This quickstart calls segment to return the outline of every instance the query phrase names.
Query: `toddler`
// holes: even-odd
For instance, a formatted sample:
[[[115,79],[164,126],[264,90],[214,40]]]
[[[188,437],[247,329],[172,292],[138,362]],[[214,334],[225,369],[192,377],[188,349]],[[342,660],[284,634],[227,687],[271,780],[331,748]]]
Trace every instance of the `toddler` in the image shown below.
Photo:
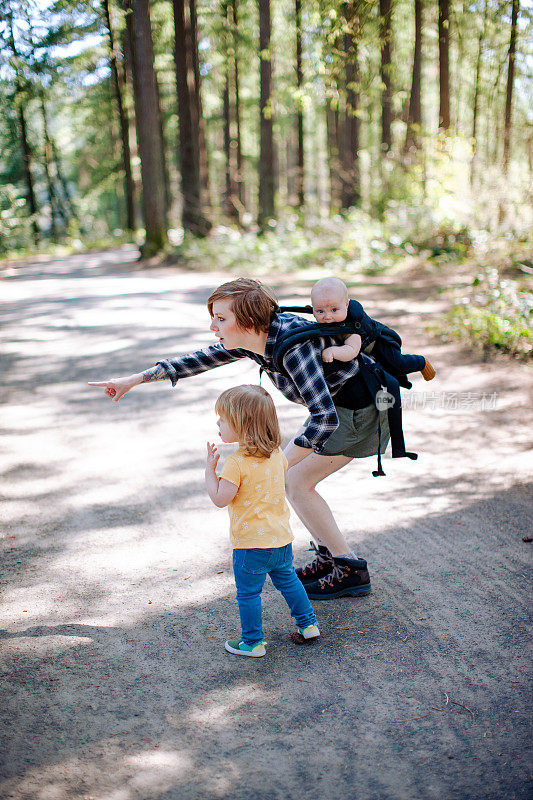
[[[315,616],[306,592],[293,567],[292,545],[293,537],[289,524],[289,510],[285,495],[285,471],[289,463],[280,448],[281,436],[274,403],[268,392],[260,386],[242,385],[224,391],[216,402],[217,423],[222,441],[239,443],[237,450],[226,459],[219,478],[215,472],[219,456],[216,446],[208,441],[205,480],[209,497],[217,507],[229,507],[231,541],[233,548],[233,566],[242,633],[240,639],[226,640],[225,649],[233,654],[252,657],[263,657],[266,652],[263,638],[261,594],[267,574],[285,599],[302,637],[307,640],[316,639],[320,634]]]
[[[356,358],[360,351],[370,354],[395,374],[404,374],[420,371],[425,380],[430,380],[435,377],[435,371],[428,359],[420,355],[404,355],[401,351],[401,339],[394,331],[369,317],[364,311],[360,303],[349,299],[346,285],[339,278],[323,278],[316,283],[311,292],[311,300],[314,318],[320,323],[333,324],[343,322],[349,318],[353,319],[360,333],[352,333],[346,336],[343,345],[328,347],[322,353],[322,360],[328,364],[335,360],[346,362]]]

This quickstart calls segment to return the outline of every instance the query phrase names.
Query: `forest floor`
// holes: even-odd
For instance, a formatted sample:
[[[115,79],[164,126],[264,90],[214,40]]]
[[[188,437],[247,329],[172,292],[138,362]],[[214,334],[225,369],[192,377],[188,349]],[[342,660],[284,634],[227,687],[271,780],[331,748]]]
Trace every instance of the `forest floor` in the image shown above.
[[[131,246],[112,251],[30,261],[1,269],[4,342],[1,355],[3,564],[0,797],[15,800],[348,800],[523,800],[532,790],[527,676],[531,661],[527,637],[531,544],[530,456],[531,372],[524,364],[499,357],[485,362],[476,354],[427,334],[449,301],[437,289],[452,277],[414,265],[393,275],[352,277],[352,291],[371,313],[399,330],[408,351],[429,354],[439,373],[431,384],[416,376],[403,402],[407,447],[420,453],[418,462],[384,459],[386,478],[373,479],[374,458],[353,463],[321,486],[351,544],[368,561],[374,590],[368,597],[315,604],[323,637],[316,646],[298,647],[291,640],[292,622],[283,601],[270,584],[264,591],[265,659],[241,659],[224,652],[224,640],[239,633],[225,510],[214,509],[203,488],[205,441],[216,438],[214,400],[221,390],[236,383],[258,381],[257,366],[240,362],[179,383],[173,391],[167,381],[136,388],[116,405],[86,382],[144,369],[160,358],[212,343],[205,298],[228,275],[186,272],[168,265],[140,266]],[[315,274],[272,276],[283,301],[307,300]],[[306,412],[273,392],[287,440]],[[297,565],[307,561],[308,534],[292,514]]]

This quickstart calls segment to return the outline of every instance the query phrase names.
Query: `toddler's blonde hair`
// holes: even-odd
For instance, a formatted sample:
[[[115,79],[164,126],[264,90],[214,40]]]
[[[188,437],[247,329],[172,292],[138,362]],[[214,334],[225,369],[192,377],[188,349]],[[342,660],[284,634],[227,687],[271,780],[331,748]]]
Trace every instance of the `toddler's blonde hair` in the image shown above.
[[[244,448],[247,455],[268,458],[281,444],[281,435],[275,406],[271,396],[264,388],[256,385],[240,385],[224,391],[218,398],[215,405],[215,410],[218,415],[228,422],[238,435],[239,442]]]

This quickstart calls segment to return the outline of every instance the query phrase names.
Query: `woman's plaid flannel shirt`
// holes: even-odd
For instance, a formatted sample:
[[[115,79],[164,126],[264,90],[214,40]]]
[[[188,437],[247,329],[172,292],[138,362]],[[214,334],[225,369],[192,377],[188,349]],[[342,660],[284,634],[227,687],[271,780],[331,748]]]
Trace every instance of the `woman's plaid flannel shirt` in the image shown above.
[[[359,367],[357,359],[347,362],[333,362],[325,377],[321,353],[324,348],[337,343],[333,337],[325,337],[297,344],[286,352],[283,359],[285,374],[274,369],[273,357],[277,340],[283,333],[309,323],[302,318],[289,313],[274,315],[267,338],[264,357],[244,349],[226,350],[220,343],[182,356],[157,361],[163,366],[174,387],[179,379],[200,373],[246,357],[253,359],[261,366],[284,396],[293,402],[307,406],[310,413],[310,421],[303,435],[296,437],[293,443],[304,448],[313,448],[318,454],[329,437],[338,427],[339,422],[332,397],[347,381],[358,373]]]

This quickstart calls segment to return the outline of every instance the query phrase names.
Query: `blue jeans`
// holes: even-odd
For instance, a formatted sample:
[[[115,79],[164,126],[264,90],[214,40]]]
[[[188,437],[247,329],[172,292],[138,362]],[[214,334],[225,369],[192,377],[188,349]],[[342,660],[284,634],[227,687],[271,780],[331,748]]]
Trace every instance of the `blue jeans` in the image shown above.
[[[305,590],[297,576],[293,566],[292,544],[283,547],[267,549],[234,549],[233,554],[233,565],[242,632],[242,640],[247,644],[254,644],[263,640],[261,592],[268,574],[276,588],[282,593],[299,628],[304,628],[311,624],[316,624],[316,618]]]

